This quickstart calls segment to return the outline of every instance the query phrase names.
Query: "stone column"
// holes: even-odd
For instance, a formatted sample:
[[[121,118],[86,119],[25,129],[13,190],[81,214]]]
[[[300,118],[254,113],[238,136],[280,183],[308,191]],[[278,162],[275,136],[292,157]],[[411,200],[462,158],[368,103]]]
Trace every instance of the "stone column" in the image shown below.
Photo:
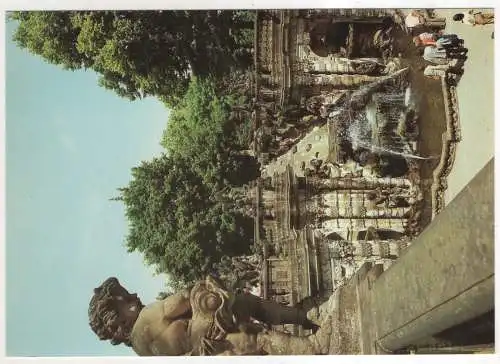
[[[310,63],[307,68],[303,69],[306,73],[311,71],[319,73],[330,74],[355,74],[354,68],[353,68],[349,59],[331,56],[327,57],[321,57],[310,55]]]
[[[337,253],[339,258],[350,256],[355,257],[367,258],[371,257],[386,258],[399,256],[403,250],[407,247],[408,243],[403,241],[385,240],[355,241],[339,240],[341,241],[330,241],[328,242],[330,249]]]
[[[371,83],[380,79],[380,77],[370,76],[364,75],[342,74],[305,74],[301,76],[299,82],[303,85],[307,85],[311,86],[316,85],[324,85],[329,86],[333,88],[340,89],[353,89],[363,85]]]

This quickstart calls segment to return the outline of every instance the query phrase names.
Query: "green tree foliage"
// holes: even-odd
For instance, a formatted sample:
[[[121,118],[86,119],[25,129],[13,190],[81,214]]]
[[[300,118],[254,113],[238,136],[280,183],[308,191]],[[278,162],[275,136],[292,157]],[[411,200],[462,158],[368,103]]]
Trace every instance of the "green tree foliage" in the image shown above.
[[[257,160],[238,152],[245,146],[239,144],[234,122],[229,117],[239,98],[235,96],[220,96],[216,83],[208,78],[193,77],[185,95],[171,113],[162,143],[168,153],[132,169],[132,179],[127,187],[119,189],[121,196],[117,198],[124,202],[129,223],[129,233],[126,240],[128,250],[142,253],[147,264],[154,266],[158,272],[167,273],[179,288],[214,270],[223,257],[230,257],[250,253],[253,244],[254,220],[245,213],[245,185],[259,175]]]
[[[129,252],[137,251],[143,254],[146,263],[155,267],[158,272],[168,273],[176,282],[187,283],[199,278],[211,270],[212,266],[224,256],[240,255],[248,252],[252,243],[253,220],[239,213],[233,206],[222,203],[216,199],[211,198],[211,193],[200,177],[182,160],[163,155],[132,169],[132,179],[127,187],[119,189],[120,195],[117,199],[124,202],[129,223],[129,231],[126,241],[126,246]]]
[[[73,70],[84,68],[92,69],[101,75],[99,84],[131,100],[151,95],[157,96],[171,107],[182,98],[192,74],[204,77],[211,74],[220,76],[251,65],[251,55],[253,20],[253,13],[248,11],[209,11],[49,11],[15,12],[9,14],[9,18],[20,23],[13,38],[18,45],[54,64],[60,65],[66,69]]]
[[[248,133],[249,118],[240,125],[229,117],[238,100],[234,95],[226,96],[220,96],[214,80],[193,78],[190,83],[186,94],[177,107],[172,111],[161,143],[172,157],[186,160],[212,190],[219,190],[228,186],[241,186],[258,177],[259,173],[259,167],[255,158],[243,154],[239,151],[248,147],[238,131],[242,129],[244,133]]]
[[[126,246],[129,252],[137,251],[143,254],[146,263],[155,267],[157,271],[169,274],[176,287],[181,287],[211,271],[223,257],[247,254],[253,243],[253,219],[244,214],[233,192],[258,176],[259,170],[256,160],[240,151],[247,149],[252,133],[250,114],[247,105],[250,98],[248,76],[242,71],[252,64],[254,13],[249,11],[78,11],[12,12],[8,17],[19,24],[13,39],[22,48],[68,70],[92,69],[100,75],[99,84],[131,100],[148,96],[157,96],[173,110],[162,142],[168,153],[133,168],[131,182],[119,190],[120,194],[116,199],[124,203],[129,224]]]

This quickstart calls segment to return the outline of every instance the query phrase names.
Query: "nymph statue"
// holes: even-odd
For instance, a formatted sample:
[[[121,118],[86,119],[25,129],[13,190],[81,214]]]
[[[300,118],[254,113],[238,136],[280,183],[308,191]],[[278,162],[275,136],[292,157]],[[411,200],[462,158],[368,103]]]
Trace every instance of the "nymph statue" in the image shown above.
[[[326,354],[325,348],[320,348],[316,334],[303,337],[268,330],[269,325],[290,324],[297,324],[316,333],[320,328],[309,319],[306,311],[301,308],[285,306],[273,301],[265,300],[248,293],[234,293],[226,290],[218,280],[209,276],[205,280],[197,282],[194,286],[148,305],[144,306],[136,294],[131,294],[113,277],[106,280],[95,290],[89,306],[89,318],[91,328],[101,340],[110,340],[113,345],[124,344],[131,347],[140,356],[222,355],[275,355]]]

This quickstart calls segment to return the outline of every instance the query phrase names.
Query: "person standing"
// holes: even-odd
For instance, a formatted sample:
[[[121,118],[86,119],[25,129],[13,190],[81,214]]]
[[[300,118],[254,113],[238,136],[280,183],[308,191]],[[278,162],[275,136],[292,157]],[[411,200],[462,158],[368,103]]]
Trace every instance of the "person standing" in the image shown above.
[[[427,32],[425,32],[413,37],[413,42],[417,47],[422,46],[426,46],[430,45],[434,46],[438,37],[435,34]]]
[[[423,53],[423,57],[425,60],[434,64],[446,64],[449,62],[449,58],[464,59],[466,58],[466,53],[469,51],[465,48],[457,49],[451,49],[439,48],[435,46],[426,46]]]
[[[445,79],[447,83],[456,85],[458,83],[460,76],[464,71],[458,69],[450,63],[446,65],[430,65],[424,68],[424,75],[429,78],[438,80]]]
[[[425,67],[424,72],[424,76],[435,79],[439,79],[442,77],[446,77],[447,73],[448,72],[450,68],[450,64],[443,64],[441,65],[429,65]]]
[[[434,64],[443,65],[448,64],[449,60],[448,59],[448,55],[445,49],[440,49],[434,46],[426,46],[423,53],[423,57],[425,60]]]
[[[463,46],[463,40],[459,39],[456,34],[447,34],[437,35],[430,33],[425,32],[413,38],[413,41],[416,46],[435,46],[438,48],[449,48]]]
[[[494,13],[490,13],[476,12],[474,10],[470,10],[463,13],[458,13],[453,16],[453,20],[456,21],[462,22],[462,23],[474,26],[479,25],[494,24]]]
[[[457,35],[455,34],[446,34],[436,37],[438,38],[435,43],[436,47],[441,48],[459,47],[459,46],[463,45],[463,40],[459,39]]]

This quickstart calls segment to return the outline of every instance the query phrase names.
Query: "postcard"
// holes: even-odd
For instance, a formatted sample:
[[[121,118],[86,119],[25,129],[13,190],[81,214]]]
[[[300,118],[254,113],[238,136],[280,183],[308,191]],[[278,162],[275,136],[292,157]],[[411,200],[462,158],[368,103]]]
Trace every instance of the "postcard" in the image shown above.
[[[449,9],[325,8],[321,9],[11,11],[6,14],[6,356],[188,356],[494,353],[494,240],[493,235],[494,9]]]

